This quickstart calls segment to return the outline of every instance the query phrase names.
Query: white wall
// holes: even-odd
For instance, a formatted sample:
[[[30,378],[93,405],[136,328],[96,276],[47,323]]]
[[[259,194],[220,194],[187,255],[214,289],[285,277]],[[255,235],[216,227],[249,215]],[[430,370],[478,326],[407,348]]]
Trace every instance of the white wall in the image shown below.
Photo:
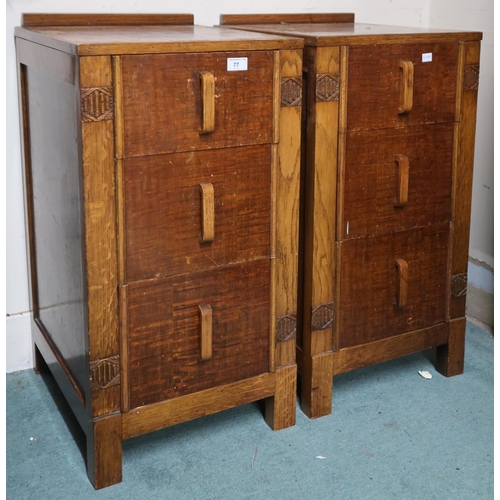
[[[7,172],[6,176],[7,238],[6,310],[8,317],[6,333],[7,341],[7,372],[28,368],[32,365],[29,335],[29,298],[28,294],[21,164],[16,69],[14,43],[14,27],[20,25],[22,12],[107,13],[194,13],[196,24],[211,25],[218,24],[220,13],[253,13],[332,12],[355,12],[357,22],[364,22],[422,27],[450,27],[459,29],[482,30],[486,32],[481,59],[480,105],[478,116],[478,142],[474,183],[473,216],[471,246],[475,258],[493,265],[492,233],[493,209],[492,201],[493,193],[492,177],[493,167],[493,78],[492,74],[493,62],[492,38],[493,26],[493,0],[477,0],[473,2],[462,0],[337,0],[334,4],[327,0],[297,0],[292,3],[288,0],[253,0],[249,5],[227,0],[214,0],[210,2],[195,0],[187,0],[170,4],[156,0],[88,0],[84,2],[67,2],[63,0],[8,0],[6,24],[7,50],[6,110],[7,118]],[[490,188],[482,188],[483,184]]]
[[[494,112],[492,104],[494,76],[493,71],[493,0],[476,0],[472,2],[468,0],[432,0],[431,4],[429,26],[455,29],[478,30],[483,32],[483,40],[481,45],[480,88],[478,98],[478,118],[476,134],[475,167],[474,172],[471,235],[470,257],[493,267],[493,155],[493,116]]]

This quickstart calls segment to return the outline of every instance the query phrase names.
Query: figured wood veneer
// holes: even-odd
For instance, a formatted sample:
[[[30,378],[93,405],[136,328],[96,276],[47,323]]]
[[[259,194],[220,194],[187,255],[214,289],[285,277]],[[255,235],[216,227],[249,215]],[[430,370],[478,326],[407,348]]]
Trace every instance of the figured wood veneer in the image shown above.
[[[354,23],[355,14],[351,13],[302,13],[300,14],[247,14],[243,15],[233,14],[221,14],[220,19],[221,25],[230,25],[267,24],[272,24],[279,23],[283,24],[304,23]]]
[[[36,370],[49,367],[87,436],[87,475],[96,489],[121,481],[122,439],[264,398],[266,420],[275,431],[295,424],[296,380],[295,347],[300,151],[302,40],[192,26],[192,16],[34,14],[23,17],[25,26],[16,30],[29,234]],[[228,58],[246,57],[246,70],[229,72]]]
[[[136,25],[141,26],[148,25],[172,25],[193,24],[195,17],[191,14],[53,14],[31,13],[22,13],[22,27],[52,26],[99,26],[122,25]]]
[[[166,279],[141,282],[127,285],[128,303],[127,308],[129,367],[131,408],[166,400],[255,376],[268,372],[269,346],[268,342],[269,320],[269,261],[262,259],[250,263],[218,268],[207,272],[185,274]],[[212,357],[200,363],[200,333],[202,318],[199,314],[199,304],[210,304],[212,319]],[[240,302],[243,295],[245,302]]]
[[[189,53],[208,53],[218,51],[246,51],[251,46],[253,51],[302,49],[304,43],[300,40],[284,37],[269,36],[253,33],[222,30],[214,28],[195,25],[122,25],[88,26],[80,25],[74,26],[47,26],[19,27],[14,30],[17,37],[61,51],[80,56],[144,54]]]
[[[93,122],[82,122],[81,127],[81,149],[83,168],[83,209],[85,216],[85,238],[87,282],[88,336],[89,362],[119,356],[119,340],[117,310],[118,306],[118,292],[116,222],[114,167],[114,149],[113,122],[109,120]],[[109,57],[87,57],[79,59],[80,88],[108,87],[112,85],[112,76],[111,61]],[[91,400],[93,417],[100,417],[120,410],[120,385],[115,385],[99,388],[93,387]]]
[[[331,413],[333,375],[437,346],[437,369],[447,377],[463,372],[466,275],[468,252],[471,188],[481,33],[423,29],[356,23],[341,23],[319,18],[305,22],[285,16],[228,15],[222,17],[222,24],[234,29],[298,37],[304,40],[304,90],[306,110],[303,132],[303,165],[299,295],[302,306],[297,319],[297,362],[302,375],[301,407],[313,419]],[[331,306],[332,315],[326,315],[325,304]]]
[[[348,130],[364,130],[377,128],[402,127],[431,123],[454,122],[458,51],[458,43],[385,44],[366,46],[350,46],[349,51],[349,62],[348,66],[349,76],[347,126]],[[400,115],[402,92],[409,96],[409,80],[402,88],[400,78],[400,59],[412,63],[414,74],[412,88],[411,112],[405,111]],[[422,62],[422,54],[432,53],[432,62]],[[410,104],[407,97],[403,106],[405,110]]]
[[[346,133],[346,156],[343,197],[343,216],[340,221],[337,239],[342,240],[400,231],[429,224],[451,220],[451,203],[454,127],[452,123],[448,123],[402,128],[391,128],[352,132]]]
[[[454,168],[452,202],[453,238],[450,261],[450,277],[466,273],[468,266],[468,258],[470,218],[472,193],[472,174],[474,162],[474,152],[476,125],[476,114],[478,94],[478,89],[475,84],[469,89],[464,87],[464,83],[468,66],[479,66],[480,48],[480,41],[460,44],[459,71],[457,77],[457,86],[463,89],[457,102],[457,113],[460,118],[455,131],[457,143],[455,147],[456,153]],[[465,316],[465,310],[466,294],[458,296],[453,295],[450,302],[450,319],[457,319]]]
[[[269,51],[197,54],[169,55],[122,56],[124,134],[127,139],[124,146],[124,157],[130,157],[206,149],[268,143],[272,143],[273,91],[273,73],[267,69],[273,65],[273,52]],[[227,57],[247,57],[249,70],[227,72]],[[214,83],[213,95],[209,97],[201,90],[200,72],[213,75]],[[203,132],[202,116],[214,122]],[[208,103],[211,111],[205,115]],[[163,85],[168,85],[168,92],[164,91]],[[175,119],[172,119],[172,110],[175,110]],[[201,98],[205,95],[205,106]]]
[[[445,321],[446,277],[449,235],[449,222],[413,230],[383,235],[375,238],[362,238],[344,241],[342,249],[340,320],[339,336],[341,349],[365,343],[437,324]],[[396,282],[395,263],[399,259],[405,260],[408,268],[399,278],[405,281],[406,299],[404,308],[396,303],[395,297],[403,291],[400,282]]]
[[[202,270],[270,255],[270,168],[271,156],[270,145],[142,157],[124,160],[124,191],[126,270],[126,279],[132,281]],[[199,190],[200,181],[210,183],[213,187],[213,241],[201,242],[203,230],[203,199]]]
[[[275,23],[268,22],[265,18],[266,15],[255,16],[251,14],[245,15],[221,15],[221,25],[234,29],[285,36],[292,36],[303,39],[306,47],[332,47],[389,44],[423,44],[431,42],[444,43],[462,41],[466,42],[475,41],[481,38],[482,34],[478,32],[459,32],[455,30],[420,28],[378,24],[362,23],[355,23],[353,17],[345,22],[320,19],[316,22],[306,20],[299,22],[292,20],[288,22],[286,13],[280,22],[281,15],[270,15],[277,19]],[[248,20],[245,24],[245,18]]]

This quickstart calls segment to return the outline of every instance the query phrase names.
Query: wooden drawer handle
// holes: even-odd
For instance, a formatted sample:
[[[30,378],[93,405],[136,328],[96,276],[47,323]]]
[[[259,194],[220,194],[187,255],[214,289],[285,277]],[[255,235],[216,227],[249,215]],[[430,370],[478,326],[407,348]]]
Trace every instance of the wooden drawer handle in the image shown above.
[[[414,76],[414,64],[410,61],[404,60],[400,60],[399,64],[400,72],[400,104],[398,110],[398,114],[403,114],[411,111],[413,106],[413,98]]]
[[[408,288],[408,263],[403,259],[398,259],[395,261],[396,273],[396,307],[400,309],[406,307],[407,302]]]
[[[214,188],[212,184],[203,182],[199,184],[201,201],[201,243],[210,242],[214,241],[214,220],[215,216],[214,199]]]
[[[198,305],[199,310],[200,322],[200,335],[201,355],[201,359],[205,361],[211,359],[212,355],[212,308],[207,304]]]
[[[404,155],[399,154],[395,155],[396,167],[397,186],[396,191],[396,195],[394,199],[394,207],[401,207],[405,206],[408,202],[409,176],[409,161],[408,157]]]
[[[201,95],[202,99],[202,129],[200,134],[208,134],[214,132],[215,112],[215,82],[214,75],[209,72],[200,72]]]

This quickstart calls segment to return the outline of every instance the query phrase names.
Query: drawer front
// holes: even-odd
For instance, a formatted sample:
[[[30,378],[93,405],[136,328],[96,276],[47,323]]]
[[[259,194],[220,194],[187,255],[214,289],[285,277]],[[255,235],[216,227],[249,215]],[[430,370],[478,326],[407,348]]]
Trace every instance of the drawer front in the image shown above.
[[[124,160],[125,212],[126,279],[131,281],[199,271],[231,263],[269,256],[270,226],[270,183],[271,149],[269,145],[210,151],[204,151],[128,159]],[[204,237],[204,227],[213,226],[213,239]],[[202,210],[204,199],[209,203],[212,198],[213,210]],[[208,185],[208,190],[204,193],[203,187]]]
[[[127,301],[126,322],[128,326],[128,365],[131,408],[169,399],[259,375],[269,371],[269,292],[270,267],[268,259],[250,263],[172,278],[151,284],[132,284],[127,286]],[[200,313],[199,305],[209,306],[211,313],[212,339],[210,359],[202,359],[201,324],[208,319]]]
[[[446,223],[387,236],[349,240],[342,244],[342,249],[339,347],[343,348],[362,344],[440,323],[445,321],[445,309],[448,241],[450,224]]]
[[[437,124],[433,125],[395,129],[388,129],[352,132],[347,134],[346,147],[347,151],[346,160],[344,190],[344,215],[340,233],[338,239],[356,238],[395,232],[446,221],[451,218],[451,187],[453,140],[453,124]]]
[[[454,121],[455,117],[456,80],[457,76],[458,43],[441,43],[437,44],[395,44],[349,47],[347,113],[347,130],[360,130],[376,128],[399,127],[411,125]],[[409,84],[405,76],[411,71],[408,61],[413,67],[413,84]],[[399,66],[401,61],[407,61],[406,65]],[[399,112],[410,107],[411,110]]]
[[[124,140],[125,157],[255,144],[271,143],[272,138],[273,92],[273,70],[274,58],[272,50],[258,52],[171,54],[122,56]],[[228,58],[247,58],[247,71],[227,71]],[[203,112],[214,115],[213,127],[208,127],[212,119],[209,115],[203,123]],[[207,78],[207,82],[202,84],[203,78]],[[213,85],[209,82],[213,77]]]

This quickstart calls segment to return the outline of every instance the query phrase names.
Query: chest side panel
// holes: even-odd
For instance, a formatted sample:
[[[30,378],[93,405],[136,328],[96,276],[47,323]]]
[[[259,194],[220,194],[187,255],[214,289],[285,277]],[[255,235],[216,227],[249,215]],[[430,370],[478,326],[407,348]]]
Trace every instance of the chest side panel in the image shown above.
[[[30,231],[30,244],[34,316],[43,333],[49,337],[61,356],[60,362],[65,364],[81,394],[88,385],[88,370],[86,362],[86,337],[88,332],[84,257],[83,176],[79,159],[79,116],[77,112],[78,90],[74,84],[62,80],[56,72],[41,67],[35,63],[21,66],[24,100],[26,146],[30,149],[25,153],[28,159],[26,166]],[[50,61],[55,60],[62,67],[71,66],[74,73],[75,60],[60,56],[54,51],[43,49],[42,54]]]

